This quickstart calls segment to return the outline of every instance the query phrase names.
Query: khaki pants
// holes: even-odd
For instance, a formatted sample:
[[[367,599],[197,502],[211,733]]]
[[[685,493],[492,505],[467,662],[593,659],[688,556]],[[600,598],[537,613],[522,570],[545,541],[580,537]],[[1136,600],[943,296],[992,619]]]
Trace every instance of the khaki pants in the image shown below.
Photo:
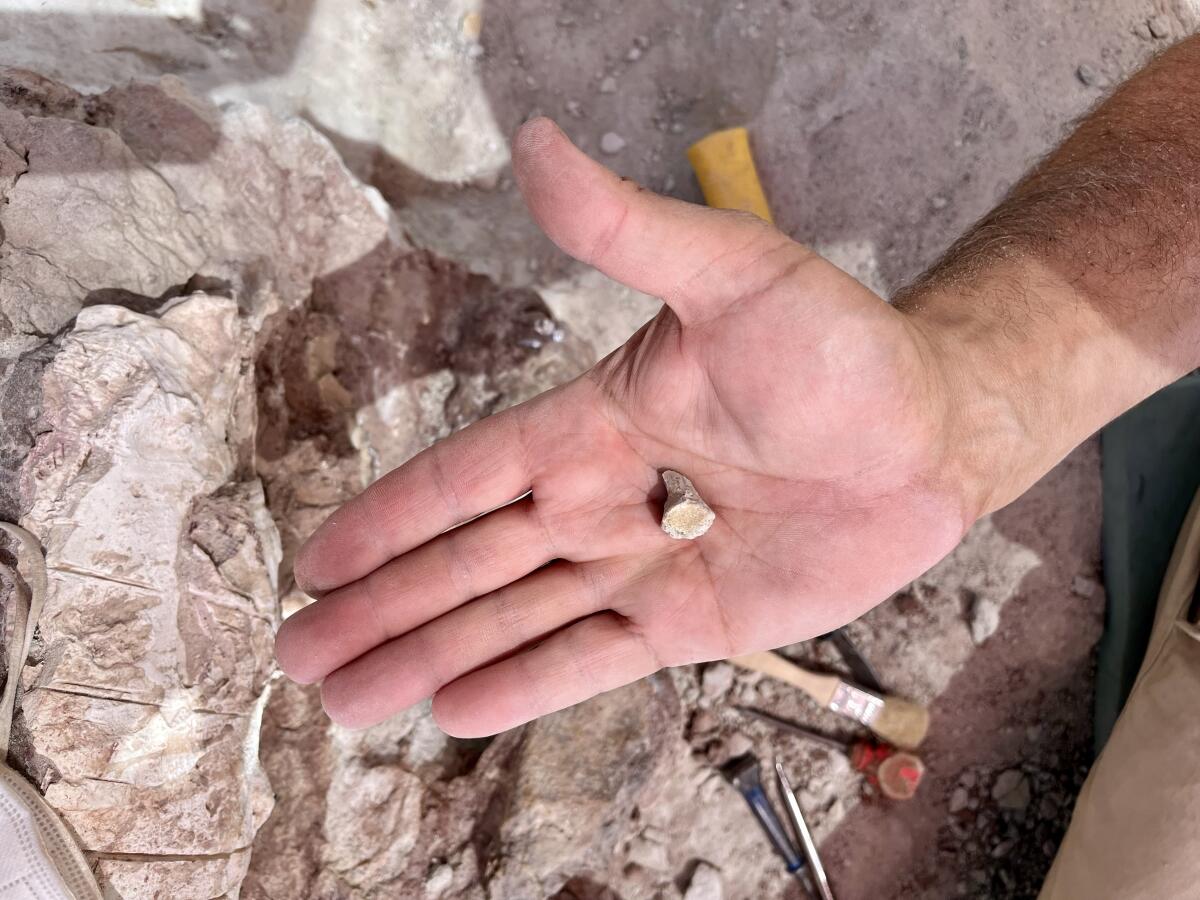
[[[1141,670],[1111,737],[1083,785],[1069,828],[1040,895],[1040,900],[1139,900],[1143,898],[1200,898],[1200,663],[1200,628],[1186,620],[1200,571],[1200,495],[1192,503],[1165,576],[1153,630]]]

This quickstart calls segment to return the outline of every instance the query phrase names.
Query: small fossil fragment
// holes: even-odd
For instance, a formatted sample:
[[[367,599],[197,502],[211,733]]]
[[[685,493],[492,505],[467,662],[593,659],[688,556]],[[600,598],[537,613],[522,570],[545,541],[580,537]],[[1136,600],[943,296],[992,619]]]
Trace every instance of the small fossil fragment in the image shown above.
[[[661,474],[667,491],[661,522],[662,529],[673,538],[691,540],[698,538],[707,532],[715,520],[715,514],[700,496],[691,481],[685,476],[673,470],[666,470]]]

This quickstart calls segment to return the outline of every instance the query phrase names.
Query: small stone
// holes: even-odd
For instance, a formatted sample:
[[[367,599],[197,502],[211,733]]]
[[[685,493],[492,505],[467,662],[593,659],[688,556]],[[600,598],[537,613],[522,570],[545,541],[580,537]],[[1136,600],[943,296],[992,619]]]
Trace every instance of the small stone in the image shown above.
[[[631,48],[626,55],[626,61],[635,62],[641,58],[642,54],[642,49],[636,46]]]
[[[1010,768],[999,775],[992,789],[991,796],[1002,809],[1014,811],[1024,811],[1029,805],[1031,798],[1031,789],[1028,778],[1019,770]]]
[[[1089,578],[1081,575],[1077,575],[1073,578],[1071,587],[1072,593],[1084,598],[1089,598],[1094,595],[1098,587],[1097,583]]]
[[[936,195],[931,198],[931,205],[933,209],[939,211],[945,209],[949,204],[949,199],[942,195]]]
[[[706,666],[701,679],[701,689],[704,696],[709,699],[716,699],[726,694],[733,685],[735,673],[733,666],[725,662],[715,662]]]
[[[958,787],[953,792],[949,801],[949,811],[952,813],[957,813],[967,808],[970,798],[966,788]]]
[[[1134,26],[1133,33],[1138,37],[1144,40],[1151,40],[1153,36],[1150,30],[1148,22],[1144,21],[1141,21]]]
[[[1164,39],[1170,36],[1171,32],[1170,24],[1166,17],[1160,14],[1154,16],[1147,20],[1147,27],[1151,36],[1157,39]]]
[[[696,711],[692,718],[689,731],[693,737],[709,734],[717,728],[719,723],[715,715],[709,710],[701,709]]]
[[[984,597],[977,597],[972,601],[969,613],[969,624],[972,640],[977,646],[982,644],[997,631],[1000,623],[1000,607],[994,600]]]
[[[684,130],[684,126],[682,122],[675,121],[671,124],[669,129],[671,133],[676,134],[681,134]]]
[[[568,114],[575,118],[582,118],[583,114],[582,104],[576,100],[568,100],[565,104],[565,108]]]
[[[973,787],[977,782],[977,775],[972,771],[966,771],[959,777],[959,783],[963,786],[967,788]]]
[[[1044,820],[1052,820],[1057,816],[1059,811],[1058,805],[1050,796],[1045,796],[1039,801],[1038,813],[1039,817]]]
[[[1098,86],[1103,82],[1103,77],[1097,69],[1088,63],[1081,63],[1076,70],[1076,75],[1080,82],[1087,86]]]
[[[700,862],[693,873],[684,896],[683,900],[724,900],[723,886],[719,871],[713,866],[705,862]]]
[[[1048,840],[1042,843],[1042,851],[1046,858],[1051,859],[1057,854],[1057,845],[1052,841]]]
[[[991,857],[998,859],[1005,857],[1013,850],[1017,842],[1014,838],[999,843],[991,850]]]
[[[668,173],[664,178],[662,185],[662,192],[668,194],[674,190],[676,186],[676,180],[673,174]]]
[[[667,491],[661,522],[662,529],[673,538],[691,540],[701,537],[709,530],[716,517],[713,511],[700,496],[693,484],[687,477],[673,470],[665,470],[662,475]],[[620,146],[624,146],[623,139]]]
[[[425,896],[433,898],[442,896],[452,885],[454,874],[453,868],[449,865],[444,863],[435,867],[427,876],[424,886]]]
[[[724,743],[724,750],[727,759],[732,759],[747,754],[753,750],[753,741],[746,735],[740,732],[735,732],[726,739]]]
[[[643,834],[634,838],[630,845],[627,856],[628,860],[644,869],[661,872],[669,871],[670,867],[668,849],[664,844],[647,839]]]
[[[608,94],[615,93],[617,90],[617,81],[615,77],[611,76],[607,76],[601,81],[599,89],[601,93]]]
[[[626,141],[618,134],[614,132],[607,132],[601,137],[600,148],[603,153],[610,155],[614,155],[619,153],[626,147]]]
[[[483,45],[476,43],[472,43],[467,50],[467,56],[471,59],[478,59],[483,57],[485,53]]]

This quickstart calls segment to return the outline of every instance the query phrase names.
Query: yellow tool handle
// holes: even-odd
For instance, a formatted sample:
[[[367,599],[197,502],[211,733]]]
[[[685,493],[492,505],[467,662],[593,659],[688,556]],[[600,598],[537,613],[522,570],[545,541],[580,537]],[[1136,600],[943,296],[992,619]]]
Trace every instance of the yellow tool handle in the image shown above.
[[[707,204],[712,207],[748,211],[769,222],[774,222],[754,162],[746,128],[739,127],[711,133],[688,149],[688,158],[696,174]]]
[[[823,675],[804,669],[772,651],[762,651],[731,658],[730,662],[747,669],[757,671],[776,679],[792,685],[807,693],[813,700],[826,709],[831,702],[839,680],[836,676]]]

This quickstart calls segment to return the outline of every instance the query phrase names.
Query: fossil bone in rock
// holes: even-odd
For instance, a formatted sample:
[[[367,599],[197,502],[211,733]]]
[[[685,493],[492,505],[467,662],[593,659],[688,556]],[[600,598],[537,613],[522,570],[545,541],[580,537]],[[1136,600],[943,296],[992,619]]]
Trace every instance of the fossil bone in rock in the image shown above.
[[[715,520],[715,513],[701,497],[690,480],[685,476],[673,470],[666,470],[661,474],[667,490],[667,498],[664,506],[661,523],[662,529],[673,538],[691,540],[701,537],[707,532]]]

